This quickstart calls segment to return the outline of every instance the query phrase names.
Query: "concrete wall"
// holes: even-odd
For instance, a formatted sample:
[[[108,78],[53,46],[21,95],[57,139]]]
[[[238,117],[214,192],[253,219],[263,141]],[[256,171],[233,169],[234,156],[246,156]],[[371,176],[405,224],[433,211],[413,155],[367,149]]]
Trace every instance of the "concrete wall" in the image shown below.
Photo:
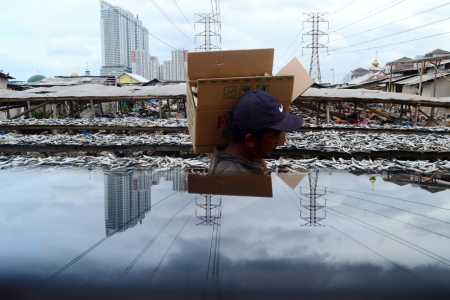
[[[138,83],[140,82],[126,74],[124,74],[122,75],[121,76],[117,78],[117,82],[120,83]]]
[[[418,86],[415,85],[411,86],[404,85],[402,91],[402,93],[417,95],[418,93]]]
[[[8,80],[5,78],[0,78],[0,89],[7,89],[7,84]]]
[[[450,97],[450,82],[444,78],[442,77],[437,79],[436,84],[436,93],[435,97]],[[433,81],[423,82],[422,96],[429,97],[433,97],[434,87],[434,79]],[[413,86],[416,90],[418,93],[418,85]],[[406,87],[408,86],[404,86],[404,90]]]

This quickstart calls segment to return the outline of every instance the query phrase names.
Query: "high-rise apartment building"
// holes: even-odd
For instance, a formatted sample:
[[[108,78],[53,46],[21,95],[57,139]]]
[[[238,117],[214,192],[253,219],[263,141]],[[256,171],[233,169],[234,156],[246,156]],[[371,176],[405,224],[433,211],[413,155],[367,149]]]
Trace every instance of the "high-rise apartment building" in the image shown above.
[[[162,75],[162,79],[167,80],[172,80],[172,61],[166,60],[164,60],[162,65],[163,69]]]
[[[152,178],[151,171],[141,170],[129,170],[125,171],[104,172],[105,204],[105,218],[106,236],[115,231],[124,231],[135,226],[139,221],[141,222],[147,212],[151,211],[151,194]]]
[[[151,80],[157,78],[161,78],[160,73],[160,66],[158,61],[158,57],[154,56],[150,56],[149,65],[149,78],[147,79]]]
[[[161,79],[165,80],[176,81],[185,81],[185,76],[183,66],[187,69],[187,60],[188,50],[181,49],[179,50],[172,50],[172,59],[169,61],[163,61],[162,68]]]
[[[149,45],[148,40],[148,32],[139,19],[134,17],[132,13],[117,6],[111,7],[101,1],[101,33],[102,55],[102,67],[100,71],[100,76],[119,75],[125,72],[132,73],[148,78],[149,74],[148,65],[148,50]],[[139,53],[135,52],[139,49]]]
[[[132,73],[138,75],[139,75],[147,79],[150,79],[149,72],[149,56],[147,51],[145,50],[137,49],[139,50],[132,51]]]
[[[171,65],[172,69],[171,74],[171,79],[169,80],[178,81],[184,81],[185,77],[183,67],[187,68],[187,56],[188,50],[181,49],[179,50],[172,50],[172,61]]]

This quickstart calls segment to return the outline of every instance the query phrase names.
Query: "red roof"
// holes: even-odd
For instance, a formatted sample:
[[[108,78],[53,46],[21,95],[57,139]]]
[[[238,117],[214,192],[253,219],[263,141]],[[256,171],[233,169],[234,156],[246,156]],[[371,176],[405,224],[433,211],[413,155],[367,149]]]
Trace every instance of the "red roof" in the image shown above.
[[[360,67],[361,68],[354,69],[356,70],[351,71],[352,75],[364,75],[369,73],[369,71],[365,69]]]
[[[426,57],[426,55],[439,54],[450,54],[450,52],[440,49],[436,49],[430,52],[425,54]]]

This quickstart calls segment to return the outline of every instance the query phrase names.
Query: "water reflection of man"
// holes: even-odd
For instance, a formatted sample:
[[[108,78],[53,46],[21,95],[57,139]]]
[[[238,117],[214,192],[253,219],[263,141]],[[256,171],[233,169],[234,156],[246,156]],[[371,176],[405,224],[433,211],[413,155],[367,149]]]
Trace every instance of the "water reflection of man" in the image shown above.
[[[211,162],[209,173],[213,175],[219,175],[223,173],[238,173],[261,172],[267,169],[266,163],[264,159],[268,157],[281,141],[281,135],[283,131],[293,131],[299,129],[303,123],[303,119],[299,116],[295,116],[284,112],[283,107],[277,98],[270,94],[259,90],[255,90],[248,93],[239,99],[234,108],[231,115],[232,121],[230,128],[230,133],[233,139],[229,144],[216,147]]]

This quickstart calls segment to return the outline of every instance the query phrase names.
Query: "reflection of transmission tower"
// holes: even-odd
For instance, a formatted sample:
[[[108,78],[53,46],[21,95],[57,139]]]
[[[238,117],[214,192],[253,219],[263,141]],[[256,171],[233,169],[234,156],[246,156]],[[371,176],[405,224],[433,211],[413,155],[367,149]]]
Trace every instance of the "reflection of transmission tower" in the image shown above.
[[[310,18],[302,22],[308,22],[312,23],[312,30],[302,35],[312,35],[311,43],[303,48],[312,48],[311,55],[311,59],[310,66],[309,75],[319,83],[322,83],[321,79],[321,75],[319,57],[319,48],[329,48],[319,43],[319,36],[329,35],[324,32],[319,30],[319,22],[329,22],[321,17],[328,13],[303,13],[306,15],[310,17]]]
[[[221,35],[220,31],[221,31],[220,13],[197,13],[196,15],[201,18],[196,23],[204,24],[204,31],[201,32],[195,35],[195,41],[197,44],[197,37],[204,37],[204,43],[196,47],[196,51],[206,51],[221,50]],[[216,37],[217,46],[212,43],[212,37]],[[215,27],[216,32],[212,31],[211,27]]]
[[[196,206],[201,208],[205,210],[205,215],[199,216],[196,209],[196,217],[202,221],[198,225],[213,226],[211,242],[210,254],[208,264],[206,283],[208,287],[209,281],[210,267],[211,265],[211,287],[213,290],[218,287],[219,270],[220,254],[220,239],[221,217],[221,203],[222,199],[221,196],[218,196],[217,203],[212,203],[212,195],[200,195],[200,197],[204,198],[205,202],[200,202],[198,197],[196,200]]]
[[[316,211],[326,206],[317,205],[316,200],[325,194],[316,194],[317,183],[319,172],[319,170],[312,170],[308,173],[310,189],[310,193],[301,194],[311,199],[309,205],[300,205],[309,210],[309,217],[301,217],[301,211],[299,216],[304,220],[308,222],[302,225],[305,226],[325,226],[318,222],[326,218],[326,214],[324,218],[318,218],[316,215]]]

